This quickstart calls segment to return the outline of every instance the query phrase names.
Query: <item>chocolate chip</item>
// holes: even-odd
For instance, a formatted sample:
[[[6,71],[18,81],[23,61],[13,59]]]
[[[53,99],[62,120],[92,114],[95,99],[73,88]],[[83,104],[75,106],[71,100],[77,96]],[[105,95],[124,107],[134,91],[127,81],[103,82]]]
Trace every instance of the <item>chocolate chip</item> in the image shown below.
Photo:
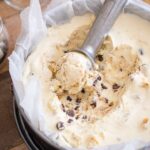
[[[98,97],[102,96],[101,95],[97,90],[96,92]]]
[[[65,112],[65,108],[63,104],[61,105],[62,107],[63,112]]]
[[[67,119],[69,120],[66,122],[70,123],[74,121],[72,119]]]
[[[77,106],[73,109],[76,110],[80,109],[79,108],[79,106]]]
[[[66,112],[68,116],[73,117],[74,117],[74,114],[75,116],[74,110],[67,110]]]
[[[85,89],[83,88],[82,87],[81,93],[85,93]]]
[[[92,107],[93,108],[95,108],[97,104],[95,103],[97,102],[94,102],[90,104]]]
[[[64,125],[65,124],[61,121],[57,123],[56,126],[57,129],[60,130],[60,131],[65,129]]]
[[[105,99],[105,103],[108,103],[109,100],[106,98]]]
[[[69,96],[67,96],[67,99],[68,101],[72,101],[72,98]]]
[[[115,85],[114,83],[112,87],[115,91],[116,90],[121,87],[119,85],[115,83]]]
[[[97,54],[97,57],[99,61],[103,61],[103,55],[99,54],[98,56]]]
[[[140,47],[139,52],[142,56],[144,53],[143,54],[143,49],[141,48]]]
[[[65,93],[69,92],[67,90],[63,90],[64,94]]]
[[[96,86],[97,81],[96,79],[93,83],[93,86]]]
[[[78,114],[75,118],[76,120],[79,119],[80,116]]]
[[[119,69],[121,73],[123,70],[122,68]]]
[[[118,89],[116,89],[115,88],[114,93],[118,91]]]
[[[103,89],[107,89],[107,88],[102,82],[101,86]]]
[[[87,119],[87,115],[85,115],[81,118],[83,119]]]
[[[93,86],[96,86],[97,81],[96,79],[93,83]]]
[[[101,77],[99,75],[93,83],[93,86],[95,86],[97,82],[101,80]]]
[[[109,105],[110,107],[114,105],[113,101],[112,103],[111,101]]]
[[[68,50],[65,50],[64,53],[68,53]]]
[[[81,103],[81,99],[77,98],[76,101],[77,104],[80,104]]]
[[[99,77],[98,75],[97,80],[99,80],[100,82],[101,78],[100,75]]]

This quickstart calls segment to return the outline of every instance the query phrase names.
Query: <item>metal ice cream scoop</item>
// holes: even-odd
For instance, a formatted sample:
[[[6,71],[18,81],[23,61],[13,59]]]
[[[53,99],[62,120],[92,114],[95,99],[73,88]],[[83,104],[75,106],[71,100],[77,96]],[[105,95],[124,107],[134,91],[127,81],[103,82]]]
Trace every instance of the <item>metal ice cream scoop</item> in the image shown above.
[[[101,46],[105,36],[111,28],[119,15],[122,11],[125,5],[128,0],[105,0],[103,6],[99,12],[99,13],[88,35],[84,43],[80,49],[78,50],[73,50],[79,52],[85,55],[93,62],[96,54],[97,49]]]

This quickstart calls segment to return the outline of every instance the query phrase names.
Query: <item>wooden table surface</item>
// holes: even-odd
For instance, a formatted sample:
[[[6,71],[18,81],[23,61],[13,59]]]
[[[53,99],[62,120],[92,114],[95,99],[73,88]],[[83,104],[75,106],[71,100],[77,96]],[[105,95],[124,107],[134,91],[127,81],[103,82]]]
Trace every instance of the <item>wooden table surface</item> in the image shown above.
[[[12,96],[11,89],[10,85],[11,81],[8,71],[8,61],[6,58],[2,64],[0,64],[0,150],[27,150],[27,148],[20,136],[17,129],[14,118],[13,114],[12,103]],[[11,8],[2,1],[0,1],[0,18],[1,16],[7,29],[9,34],[9,47],[7,55],[8,57],[14,48],[15,42],[18,35],[20,31],[20,23],[19,12]]]
[[[8,71],[8,62],[7,57],[1,65],[0,63],[0,150],[27,150],[27,148],[20,136],[17,129],[14,119],[12,105],[12,96],[11,89],[10,85],[11,81]],[[8,31],[9,35],[9,47],[7,55],[8,57],[14,48],[15,42],[18,35],[20,31],[20,23],[19,12],[13,9],[8,6],[2,1],[0,1],[0,16],[1,16]],[[144,0],[149,3],[150,3],[150,0]]]

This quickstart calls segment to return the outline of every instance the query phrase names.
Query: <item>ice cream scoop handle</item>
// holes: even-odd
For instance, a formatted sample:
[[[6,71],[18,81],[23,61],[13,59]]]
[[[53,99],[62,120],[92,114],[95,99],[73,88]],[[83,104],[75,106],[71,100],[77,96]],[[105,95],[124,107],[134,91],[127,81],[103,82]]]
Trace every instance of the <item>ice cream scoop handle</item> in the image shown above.
[[[82,47],[81,46],[81,51],[90,57],[94,59],[96,52],[99,46],[101,46],[101,45],[103,41],[105,36],[111,28],[119,15],[123,9],[127,1],[128,0],[105,0],[105,1],[101,9],[100,10],[98,15],[87,37],[87,38],[84,43]]]

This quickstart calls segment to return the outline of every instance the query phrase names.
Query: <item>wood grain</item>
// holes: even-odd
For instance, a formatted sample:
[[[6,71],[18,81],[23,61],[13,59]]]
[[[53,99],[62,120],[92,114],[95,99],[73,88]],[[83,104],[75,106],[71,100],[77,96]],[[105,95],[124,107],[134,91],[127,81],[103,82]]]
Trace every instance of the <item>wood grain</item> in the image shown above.
[[[8,17],[13,16],[13,15],[18,13],[19,12],[10,7],[2,1],[0,1],[0,17],[4,18]]]
[[[149,4],[150,4],[150,0],[144,0],[144,2],[148,3]]]
[[[0,150],[9,150],[17,146],[18,149],[15,150],[28,150],[26,149],[28,148],[25,149],[25,146],[20,144],[23,144],[23,141],[20,136],[17,129],[14,118],[13,114],[12,101],[12,97],[10,85],[11,81],[8,71],[8,61],[6,58],[2,64],[0,64]],[[8,31],[9,35],[9,46],[7,56],[9,56],[13,49],[16,41],[16,39],[20,31],[20,25],[19,12],[11,8],[2,1],[0,1],[0,16],[1,16]]]
[[[23,143],[22,139],[21,139],[17,129],[16,126],[13,114],[13,105],[11,89],[10,85],[11,81],[10,77],[8,72],[4,73],[0,76],[0,138],[0,150],[7,150],[20,144]]]
[[[21,145],[14,147],[16,148],[12,148],[9,150],[28,150],[27,146],[25,144],[21,144]]]
[[[4,72],[8,71],[8,60],[7,58],[11,53],[15,46],[16,40],[20,32],[20,28],[21,24],[19,14],[15,14],[11,17],[8,17],[3,19],[4,24],[6,27],[8,31],[9,35],[8,49],[7,56],[3,62],[4,63],[0,64],[0,74]]]

